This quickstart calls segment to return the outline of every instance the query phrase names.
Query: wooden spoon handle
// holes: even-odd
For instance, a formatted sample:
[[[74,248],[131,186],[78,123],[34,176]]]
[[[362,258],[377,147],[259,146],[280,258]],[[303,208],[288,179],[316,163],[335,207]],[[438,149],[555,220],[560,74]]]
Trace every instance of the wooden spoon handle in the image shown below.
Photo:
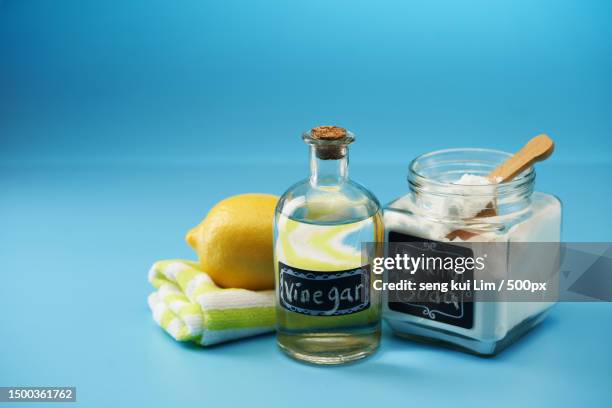
[[[534,163],[546,159],[553,153],[554,147],[554,142],[547,134],[541,134],[531,139],[522,149],[497,167],[488,176],[489,180],[493,183],[505,182],[511,180]],[[477,232],[461,229],[450,231],[446,236],[451,241],[457,238],[461,238],[463,240],[467,240],[477,235]],[[491,217],[497,214],[494,202],[491,202],[482,210],[475,217]]]
[[[548,158],[552,153],[554,149],[554,142],[547,134],[541,134],[531,139],[527,144],[511,157],[496,168],[487,176],[490,180],[497,183],[511,180],[534,163]]]

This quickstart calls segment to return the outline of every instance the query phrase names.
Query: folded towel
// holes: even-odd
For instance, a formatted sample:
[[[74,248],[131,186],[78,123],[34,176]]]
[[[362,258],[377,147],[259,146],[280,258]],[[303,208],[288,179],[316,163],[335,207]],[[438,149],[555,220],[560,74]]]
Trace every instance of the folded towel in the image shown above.
[[[217,287],[209,276],[201,270],[196,262],[181,260],[167,260],[156,262],[149,271],[148,280],[157,290],[149,296],[148,303],[152,311],[154,320],[177,341],[192,341],[200,345],[206,346],[272,331],[275,325],[274,305],[275,299],[273,290],[261,291],[253,291],[242,289],[224,289]]]

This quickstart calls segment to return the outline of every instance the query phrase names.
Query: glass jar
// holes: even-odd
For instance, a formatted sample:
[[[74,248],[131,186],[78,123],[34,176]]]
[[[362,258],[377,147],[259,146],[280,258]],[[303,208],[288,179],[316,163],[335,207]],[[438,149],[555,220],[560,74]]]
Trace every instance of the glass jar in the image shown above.
[[[538,273],[544,260],[529,256],[527,260],[511,242],[559,242],[561,225],[561,202],[554,196],[534,191],[535,170],[531,167],[510,181],[498,184],[469,183],[471,176],[467,176],[468,183],[456,184],[463,175],[485,176],[512,155],[501,151],[482,149],[448,149],[418,156],[410,165],[408,177],[409,192],[384,207],[385,239],[388,249],[395,242],[418,240],[449,246],[479,243],[495,243],[505,248],[504,255],[488,261],[496,263],[496,272],[506,278],[522,279]],[[423,304],[392,302],[386,293],[383,302],[383,316],[397,335],[423,341],[441,343],[484,355],[495,354],[544,319],[553,302],[549,301],[505,301],[502,295],[484,298],[474,291],[473,302],[456,304],[457,314]],[[478,279],[478,272],[474,270],[474,279]]]
[[[380,292],[373,290],[373,280],[368,253],[364,258],[362,242],[383,242],[382,214],[379,202],[366,188],[348,178],[348,145],[354,141],[354,134],[338,127],[320,127],[304,133],[303,139],[310,147],[310,176],[290,187],[282,196],[276,208],[274,231],[274,248],[277,300],[277,341],[280,348],[291,357],[316,364],[336,364],[349,362],[369,355],[377,348],[380,340],[381,302]]]

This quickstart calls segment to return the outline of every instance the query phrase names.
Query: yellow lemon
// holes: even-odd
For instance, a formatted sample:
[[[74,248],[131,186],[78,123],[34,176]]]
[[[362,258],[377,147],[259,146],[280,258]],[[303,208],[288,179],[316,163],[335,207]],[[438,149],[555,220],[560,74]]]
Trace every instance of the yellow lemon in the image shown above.
[[[274,285],[273,240],[273,223],[275,207],[279,197],[266,194],[243,194],[224,199],[215,205],[200,224],[189,231],[186,236],[186,241],[197,253],[202,268],[220,286],[255,290],[272,289]]]

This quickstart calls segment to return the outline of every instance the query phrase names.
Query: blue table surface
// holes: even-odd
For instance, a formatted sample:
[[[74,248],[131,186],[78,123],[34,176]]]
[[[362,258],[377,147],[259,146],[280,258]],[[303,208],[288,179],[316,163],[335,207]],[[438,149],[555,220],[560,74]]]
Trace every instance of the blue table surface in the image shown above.
[[[214,203],[230,195],[248,192],[280,193],[307,174],[307,157],[298,132],[320,124],[337,124],[356,131],[358,141],[351,148],[350,173],[386,203],[407,191],[406,166],[418,153],[451,147],[478,146],[514,151],[530,137],[546,130],[558,142],[554,157],[537,166],[537,190],[558,194],[564,205],[563,240],[611,242],[612,106],[612,2],[604,0],[330,1],[125,0],[120,2],[69,0],[0,0],[0,309],[0,386],[77,386],[77,403],[69,406],[99,407],[228,406],[401,406],[568,407],[612,406],[612,305],[608,303],[560,303],[543,324],[495,358],[483,358],[394,338],[386,327],[379,352],[361,363],[342,367],[313,367],[292,361],[277,350],[273,334],[207,349],[178,344],[154,324],[145,300],[152,289],[145,277],[154,260],[195,257],[182,238],[187,230],[198,223]]]
[[[293,181],[304,176],[305,165],[285,165],[281,173],[275,165],[158,166],[143,165],[90,166],[2,166],[0,213],[2,227],[0,252],[3,265],[0,305],[4,311],[0,330],[2,349],[0,356],[0,385],[76,385],[79,406],[266,406],[341,406],[379,404],[503,406],[608,406],[612,396],[611,305],[607,303],[559,303],[548,320],[495,358],[484,358],[395,338],[386,327],[379,352],[362,362],[342,367],[314,367],[295,362],[279,353],[272,334],[206,349],[176,343],[153,323],[145,300],[151,289],[145,278],[150,264],[158,259],[195,256],[183,241],[183,235],[219,198],[246,191],[280,193]],[[564,201],[564,240],[610,241],[610,219],[606,216],[612,188],[606,181],[612,166],[605,164],[587,166],[550,163],[539,179],[539,189],[554,192]],[[352,174],[386,202],[405,191],[404,166],[352,164]],[[586,167],[598,188],[579,185]]]

